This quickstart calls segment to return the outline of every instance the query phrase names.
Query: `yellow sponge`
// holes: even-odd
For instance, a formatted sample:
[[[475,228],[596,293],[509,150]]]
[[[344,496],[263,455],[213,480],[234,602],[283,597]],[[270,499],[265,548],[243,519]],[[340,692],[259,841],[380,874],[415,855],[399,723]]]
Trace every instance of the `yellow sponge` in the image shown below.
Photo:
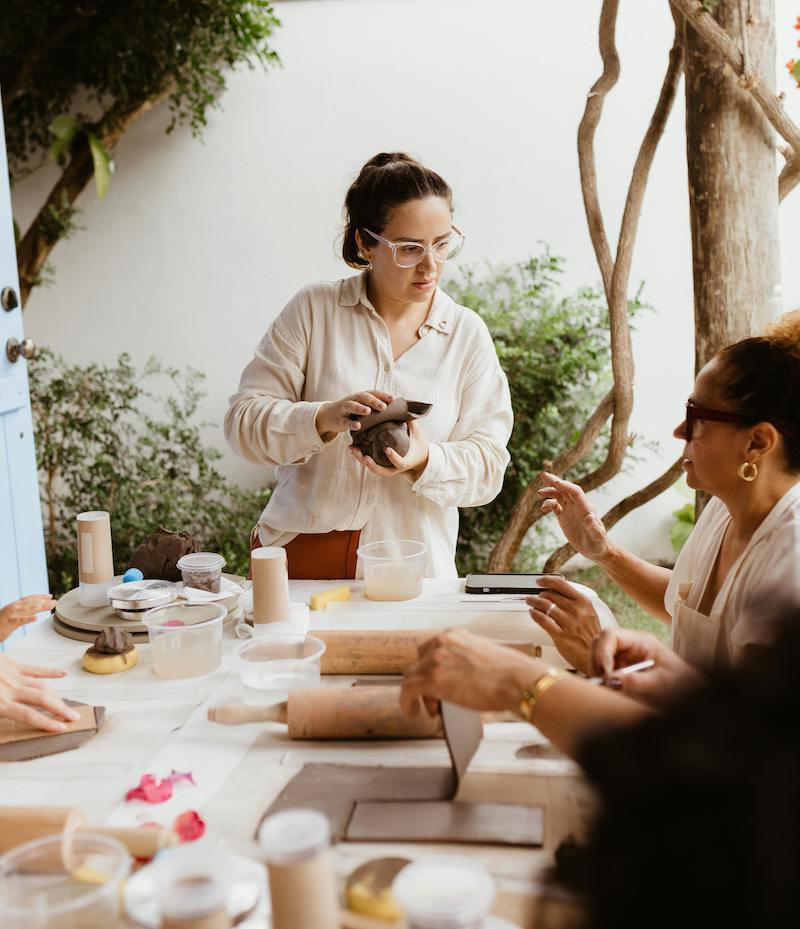
[[[310,607],[312,611],[325,610],[329,603],[348,601],[351,596],[351,590],[349,586],[342,586],[335,588],[331,588],[314,595],[310,596]]]
[[[109,674],[124,671],[135,667],[138,662],[139,653],[138,648],[134,647],[119,654],[107,654],[99,653],[93,648],[88,649],[83,657],[83,666],[88,672],[99,674]]]

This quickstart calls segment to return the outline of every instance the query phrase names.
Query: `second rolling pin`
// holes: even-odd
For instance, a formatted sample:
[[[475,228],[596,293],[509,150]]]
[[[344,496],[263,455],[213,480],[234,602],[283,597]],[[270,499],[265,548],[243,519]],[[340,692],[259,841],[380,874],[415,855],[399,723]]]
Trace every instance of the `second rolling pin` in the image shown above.
[[[385,686],[367,687],[355,688],[323,688],[291,691],[286,702],[267,706],[252,706],[241,704],[232,704],[213,707],[208,710],[208,719],[213,722],[232,725],[256,722],[277,722],[287,724],[289,737],[295,739],[393,739],[441,738],[443,733],[440,716],[432,717],[422,710],[415,716],[405,715],[399,705],[399,688]]]
[[[326,650],[321,659],[321,673],[332,675],[384,674],[401,674],[417,660],[419,647],[436,635],[438,631],[427,629],[402,630],[314,630],[311,634],[326,643]],[[498,642],[513,647],[533,656],[540,654],[540,647],[530,643]]]

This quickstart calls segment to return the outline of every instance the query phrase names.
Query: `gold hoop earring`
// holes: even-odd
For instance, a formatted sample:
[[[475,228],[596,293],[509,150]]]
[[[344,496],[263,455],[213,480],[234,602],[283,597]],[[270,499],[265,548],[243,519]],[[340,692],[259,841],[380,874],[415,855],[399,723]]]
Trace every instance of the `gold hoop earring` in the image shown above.
[[[747,482],[752,482],[757,478],[758,472],[757,464],[752,462],[743,462],[737,471],[740,478]]]

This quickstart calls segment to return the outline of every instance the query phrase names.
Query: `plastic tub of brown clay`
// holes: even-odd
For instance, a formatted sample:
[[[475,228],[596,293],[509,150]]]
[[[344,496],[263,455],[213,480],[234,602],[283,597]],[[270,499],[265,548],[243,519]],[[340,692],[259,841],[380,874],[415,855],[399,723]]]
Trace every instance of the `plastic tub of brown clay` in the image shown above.
[[[226,563],[224,558],[219,554],[208,552],[200,552],[192,554],[185,555],[177,561],[177,566],[181,573],[184,586],[214,593],[220,593],[222,570]]]

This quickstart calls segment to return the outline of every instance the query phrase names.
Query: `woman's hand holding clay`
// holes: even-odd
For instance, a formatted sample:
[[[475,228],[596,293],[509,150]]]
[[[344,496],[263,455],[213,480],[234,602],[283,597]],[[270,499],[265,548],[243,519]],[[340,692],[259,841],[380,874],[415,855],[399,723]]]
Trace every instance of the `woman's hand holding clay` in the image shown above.
[[[417,422],[413,420],[408,423],[410,446],[405,456],[400,456],[392,447],[386,447],[385,454],[394,466],[389,468],[378,465],[371,456],[366,456],[357,448],[351,445],[351,454],[370,471],[381,476],[394,476],[404,473],[414,481],[418,478],[427,465],[428,461],[428,444]]]
[[[418,661],[406,670],[400,693],[400,703],[405,712],[413,715],[418,712],[421,697],[430,715],[436,715],[440,699],[468,708],[489,711],[517,710],[523,690],[544,673],[547,667],[543,662],[460,628],[454,628],[439,634],[421,647]]]
[[[350,418],[352,414],[361,418],[374,412],[381,412],[395,398],[391,395],[379,390],[371,390],[356,393],[335,402],[329,402],[322,405],[317,411],[315,423],[319,436],[323,438],[347,431],[355,431],[361,428],[360,420]]]
[[[600,623],[591,599],[577,590],[561,576],[543,576],[537,581],[538,585],[547,589],[544,593],[527,597],[526,602],[530,609],[533,620],[549,634],[560,654],[577,670],[590,674],[592,666],[592,643],[601,631]]]
[[[601,519],[590,505],[582,489],[576,484],[566,481],[548,472],[542,474],[544,485],[538,492],[539,496],[544,499],[542,510],[547,513],[555,513],[568,542],[583,556],[595,562],[600,563],[611,554],[611,546],[607,533]]]
[[[671,649],[651,634],[620,628],[604,629],[593,644],[591,652],[592,671],[610,681],[624,694],[652,706],[661,706],[681,691],[702,684],[703,678],[700,672],[684,661]],[[653,660],[656,664],[650,669],[623,675],[615,675],[616,670],[647,660]]]
[[[35,595],[27,596],[8,604],[0,610],[0,641],[5,640],[19,627],[30,623],[35,620],[38,613],[52,610],[55,606],[55,600],[49,595]]]
[[[60,670],[19,664],[4,655],[0,655],[0,718],[6,718],[53,733],[61,733],[66,727],[60,720],[76,721],[80,716],[51,690],[41,679],[63,677],[66,672]],[[60,718],[53,718],[40,711],[44,708]]]

